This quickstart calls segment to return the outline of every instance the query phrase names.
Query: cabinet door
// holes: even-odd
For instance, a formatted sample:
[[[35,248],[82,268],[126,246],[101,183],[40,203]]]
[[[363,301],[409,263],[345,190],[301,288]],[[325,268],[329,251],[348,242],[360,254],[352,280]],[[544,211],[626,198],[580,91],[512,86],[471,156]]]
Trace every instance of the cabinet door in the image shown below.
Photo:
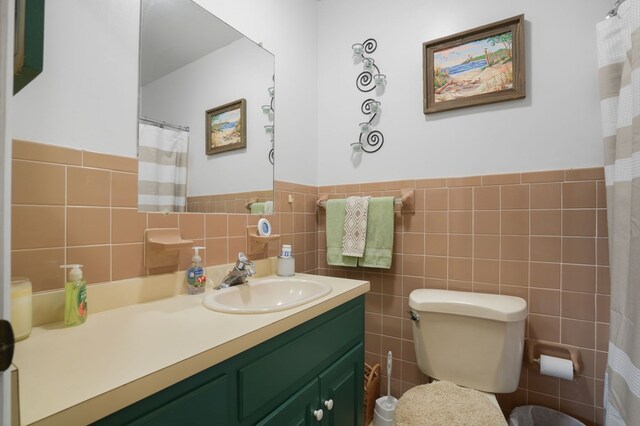
[[[364,354],[363,345],[361,342],[337,361],[319,376],[320,384],[321,407],[324,411],[323,425],[338,426],[350,425],[359,426],[364,425]]]
[[[319,423],[314,416],[314,410],[318,410],[319,406],[318,395],[318,381],[316,378],[265,418],[256,426],[307,426],[318,425]]]

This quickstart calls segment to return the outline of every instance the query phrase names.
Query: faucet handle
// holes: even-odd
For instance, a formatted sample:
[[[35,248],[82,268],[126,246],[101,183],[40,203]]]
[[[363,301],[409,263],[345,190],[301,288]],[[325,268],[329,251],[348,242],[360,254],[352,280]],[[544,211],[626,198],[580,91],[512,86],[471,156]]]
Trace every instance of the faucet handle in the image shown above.
[[[247,275],[248,276],[252,276],[256,273],[255,270],[255,266],[253,262],[248,262],[246,265],[245,271]]]
[[[247,271],[249,275],[253,275],[255,273],[254,268],[254,263],[250,261],[244,253],[240,252],[238,254],[238,259],[236,263],[236,267],[238,270]]]

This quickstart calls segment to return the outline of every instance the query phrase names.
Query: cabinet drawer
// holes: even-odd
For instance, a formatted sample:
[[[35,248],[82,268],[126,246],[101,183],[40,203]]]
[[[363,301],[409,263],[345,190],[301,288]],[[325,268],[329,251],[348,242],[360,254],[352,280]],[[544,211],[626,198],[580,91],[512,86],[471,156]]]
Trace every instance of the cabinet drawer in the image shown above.
[[[205,425],[209,424],[224,425],[229,424],[229,381],[227,373],[215,375],[204,373],[193,379],[180,382],[149,397],[92,424],[92,426],[131,425],[139,426],[148,425],[152,426],[165,425]]]
[[[212,381],[177,398],[160,408],[152,411],[131,423],[131,426],[159,426],[164,425],[168,426],[179,425],[228,425],[227,407],[228,403],[227,382],[227,377],[224,375]],[[208,407],[204,410],[200,408]]]
[[[239,369],[238,376],[239,384],[240,418],[245,419],[276,396],[289,395],[296,387],[300,387],[302,381],[306,381],[316,374],[330,362],[340,353],[344,353],[345,348],[362,338],[364,313],[362,305],[358,305],[348,311],[274,350],[263,357]]]

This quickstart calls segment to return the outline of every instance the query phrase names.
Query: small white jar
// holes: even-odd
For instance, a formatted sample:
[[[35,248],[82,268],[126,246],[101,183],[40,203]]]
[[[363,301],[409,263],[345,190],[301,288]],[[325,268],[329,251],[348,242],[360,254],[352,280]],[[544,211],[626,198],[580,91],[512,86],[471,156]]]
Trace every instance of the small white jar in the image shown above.
[[[295,276],[295,258],[293,255],[287,256],[289,257],[278,256],[277,261],[277,275],[279,276],[286,277]]]

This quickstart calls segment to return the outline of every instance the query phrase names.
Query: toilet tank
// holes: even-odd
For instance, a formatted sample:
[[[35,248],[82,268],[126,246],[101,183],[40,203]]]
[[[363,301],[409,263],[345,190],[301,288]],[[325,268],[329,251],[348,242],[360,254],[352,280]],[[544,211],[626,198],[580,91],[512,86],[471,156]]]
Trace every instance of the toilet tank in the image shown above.
[[[515,391],[519,382],[524,342],[524,328],[527,315],[527,303],[522,298],[510,296],[442,290],[420,289],[410,293],[409,304],[411,310],[420,318],[413,321],[413,334],[418,367],[425,374],[435,379],[449,381],[465,387],[492,393],[507,393]]]

